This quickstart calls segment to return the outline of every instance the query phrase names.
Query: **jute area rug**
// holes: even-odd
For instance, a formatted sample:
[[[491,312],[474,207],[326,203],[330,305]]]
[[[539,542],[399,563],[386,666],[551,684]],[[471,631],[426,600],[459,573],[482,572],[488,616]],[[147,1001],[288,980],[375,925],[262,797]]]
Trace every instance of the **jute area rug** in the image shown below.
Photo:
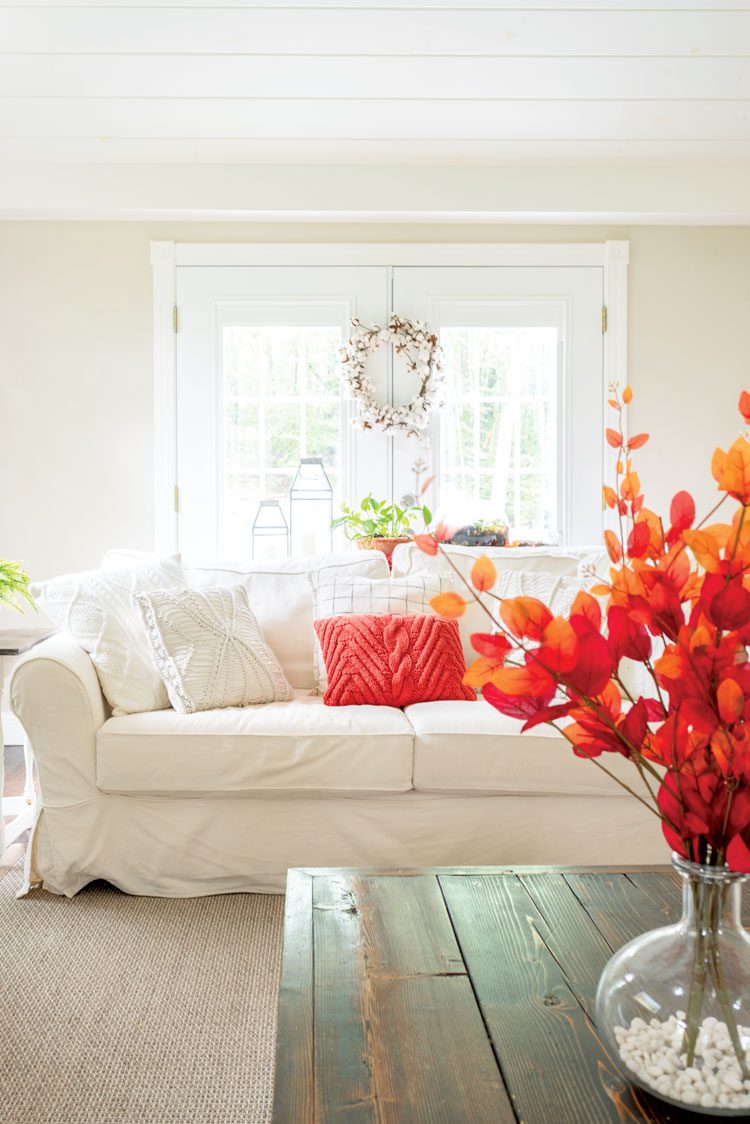
[[[94,884],[70,900],[39,891],[20,901],[14,895],[20,883],[21,867],[19,863],[0,876],[0,1118],[4,1124],[258,1124],[269,1119],[272,1095],[277,993],[282,939],[283,897],[238,894],[188,899],[132,898],[103,883]]]

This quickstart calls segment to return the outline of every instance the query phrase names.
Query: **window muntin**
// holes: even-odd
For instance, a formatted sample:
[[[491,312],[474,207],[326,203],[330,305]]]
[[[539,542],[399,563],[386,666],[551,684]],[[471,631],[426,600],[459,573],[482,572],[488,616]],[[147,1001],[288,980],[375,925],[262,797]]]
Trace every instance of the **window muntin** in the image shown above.
[[[251,528],[260,500],[278,498],[288,518],[288,492],[301,457],[321,457],[334,490],[334,503],[340,502],[343,451],[342,418],[338,349],[342,341],[341,325],[224,325],[222,332],[222,360],[221,445],[223,461],[220,497],[222,502],[221,541],[224,555],[243,558],[249,553]]]

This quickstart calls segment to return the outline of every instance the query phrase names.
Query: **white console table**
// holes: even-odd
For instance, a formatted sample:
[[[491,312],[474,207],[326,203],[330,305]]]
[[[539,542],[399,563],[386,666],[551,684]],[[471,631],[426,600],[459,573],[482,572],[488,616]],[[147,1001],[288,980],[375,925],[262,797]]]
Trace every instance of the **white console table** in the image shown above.
[[[3,799],[4,771],[4,740],[2,722],[2,704],[3,684],[17,658],[51,634],[48,628],[34,630],[10,629],[0,630],[0,750],[0,804],[0,858],[8,846],[27,828],[31,826],[34,812],[35,794],[33,776],[33,757],[32,748],[27,738],[21,733],[24,750],[25,780],[23,796],[7,797]],[[6,814],[15,817],[3,827],[3,818]],[[17,744],[18,733],[8,743]]]

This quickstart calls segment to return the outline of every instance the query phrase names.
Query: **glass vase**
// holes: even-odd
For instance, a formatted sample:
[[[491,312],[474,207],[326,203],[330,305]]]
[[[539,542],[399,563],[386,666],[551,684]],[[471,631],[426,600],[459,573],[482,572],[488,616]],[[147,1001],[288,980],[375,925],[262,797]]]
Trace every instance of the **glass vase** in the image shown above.
[[[741,923],[741,891],[748,876],[719,867],[702,866],[673,855],[673,864],[683,880],[683,914],[679,923],[645,933],[623,947],[610,959],[601,976],[596,996],[596,1020],[610,1050],[631,1082],[668,1103],[712,1116],[750,1116],[750,938]]]

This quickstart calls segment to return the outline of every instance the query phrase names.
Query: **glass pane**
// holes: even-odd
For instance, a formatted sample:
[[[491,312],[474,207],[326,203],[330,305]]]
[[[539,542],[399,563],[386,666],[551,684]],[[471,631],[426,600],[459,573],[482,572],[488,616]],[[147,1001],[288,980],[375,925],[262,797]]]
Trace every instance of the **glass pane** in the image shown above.
[[[558,333],[556,326],[482,327],[448,327],[441,329],[441,341],[445,349],[447,388],[440,420],[440,478],[442,514],[451,521],[508,520],[513,539],[554,539],[557,519]]]
[[[223,553],[243,559],[252,555],[252,525],[261,499],[279,499],[287,520],[289,516],[288,493],[301,456],[321,456],[334,488],[334,503],[338,506],[342,448],[339,365],[338,350],[343,339],[340,326],[236,325],[223,328]],[[321,528],[321,550],[330,542],[327,526]],[[283,554],[285,542],[282,536],[274,548]],[[262,557],[269,556],[267,543]]]

